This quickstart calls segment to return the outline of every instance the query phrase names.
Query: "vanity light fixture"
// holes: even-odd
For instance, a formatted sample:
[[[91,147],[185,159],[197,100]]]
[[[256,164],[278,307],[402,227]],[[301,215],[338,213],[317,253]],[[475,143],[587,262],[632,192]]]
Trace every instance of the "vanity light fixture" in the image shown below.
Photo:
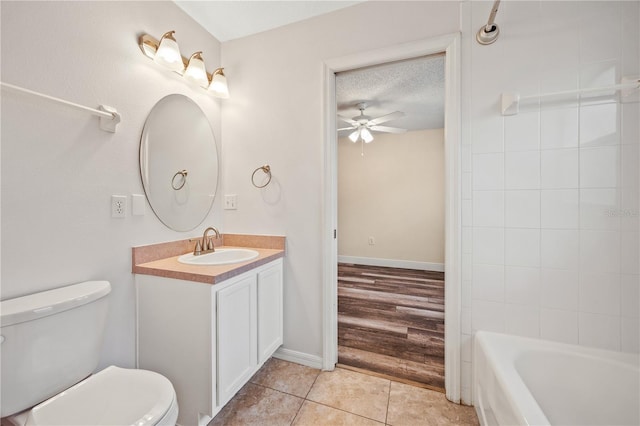
[[[223,68],[218,68],[211,74],[207,73],[201,51],[192,54],[188,60],[181,56],[177,42],[174,36],[175,31],[170,31],[163,34],[160,41],[147,34],[141,35],[139,39],[139,46],[144,54],[156,62],[181,75],[187,80],[204,88],[209,89],[214,96],[221,98],[229,98],[229,94],[226,77],[223,72]]]

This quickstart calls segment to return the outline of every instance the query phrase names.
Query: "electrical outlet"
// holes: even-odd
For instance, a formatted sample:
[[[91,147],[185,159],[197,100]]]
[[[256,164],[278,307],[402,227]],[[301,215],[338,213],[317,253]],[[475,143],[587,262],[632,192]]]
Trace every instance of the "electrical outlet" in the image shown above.
[[[371,245],[375,245],[375,238],[373,236],[369,236],[368,240],[368,244]]]
[[[224,202],[224,209],[227,210],[233,210],[237,209],[237,195],[235,194],[227,194],[229,195],[225,195]]]
[[[127,197],[125,196],[111,195],[111,214],[112,218],[122,218],[126,217]]]

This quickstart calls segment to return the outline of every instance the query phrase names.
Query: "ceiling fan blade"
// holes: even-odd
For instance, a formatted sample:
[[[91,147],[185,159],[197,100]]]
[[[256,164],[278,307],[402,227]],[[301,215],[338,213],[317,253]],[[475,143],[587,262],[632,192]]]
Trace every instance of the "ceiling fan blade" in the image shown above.
[[[376,125],[392,120],[402,117],[405,115],[403,112],[397,111],[392,113],[391,113],[374,119],[369,121],[368,124],[375,125]]]
[[[369,128],[372,130],[381,132],[394,133],[403,133],[407,132],[407,129],[398,128],[385,126],[370,126]]]
[[[341,120],[349,124],[356,126],[358,125],[358,122],[350,118],[345,117],[338,114],[337,117]]]
[[[341,131],[352,130],[358,128],[355,126],[350,127],[338,128],[337,131]]]

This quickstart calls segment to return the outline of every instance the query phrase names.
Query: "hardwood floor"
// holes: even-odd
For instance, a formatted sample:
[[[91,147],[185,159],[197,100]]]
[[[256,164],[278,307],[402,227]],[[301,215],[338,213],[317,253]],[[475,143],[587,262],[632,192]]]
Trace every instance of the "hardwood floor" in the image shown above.
[[[427,271],[346,264],[340,263],[338,269],[338,363],[410,381],[421,383],[431,388],[444,389],[444,273]]]

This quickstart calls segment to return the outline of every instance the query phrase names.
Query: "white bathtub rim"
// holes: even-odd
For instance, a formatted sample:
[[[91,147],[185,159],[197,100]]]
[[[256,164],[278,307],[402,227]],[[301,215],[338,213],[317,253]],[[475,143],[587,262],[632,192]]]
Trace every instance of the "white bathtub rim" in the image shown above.
[[[511,390],[505,396],[512,410],[518,415],[520,424],[527,425],[550,425],[549,421],[516,368],[516,355],[522,353],[524,349],[540,352],[551,352],[568,354],[594,358],[640,371],[640,354],[611,351],[604,349],[579,346],[572,344],[486,331],[477,331],[475,335],[474,352],[482,349],[486,356],[487,360],[492,366],[496,379],[503,390]],[[513,346],[513,341],[520,342],[517,346]],[[517,403],[514,395],[518,395]]]
[[[499,333],[483,331],[478,331],[475,335],[475,340],[474,350],[477,351],[481,348],[486,355],[487,362],[492,363],[492,369],[496,379],[500,387],[504,393],[508,403],[512,410],[518,417],[518,424],[525,425],[550,425],[549,421],[526,385],[515,368],[515,364],[512,360],[516,348],[508,346],[498,353],[495,343],[495,339],[500,339],[518,337]],[[504,342],[499,342],[499,347],[504,345]],[[519,395],[517,403],[514,395]]]

